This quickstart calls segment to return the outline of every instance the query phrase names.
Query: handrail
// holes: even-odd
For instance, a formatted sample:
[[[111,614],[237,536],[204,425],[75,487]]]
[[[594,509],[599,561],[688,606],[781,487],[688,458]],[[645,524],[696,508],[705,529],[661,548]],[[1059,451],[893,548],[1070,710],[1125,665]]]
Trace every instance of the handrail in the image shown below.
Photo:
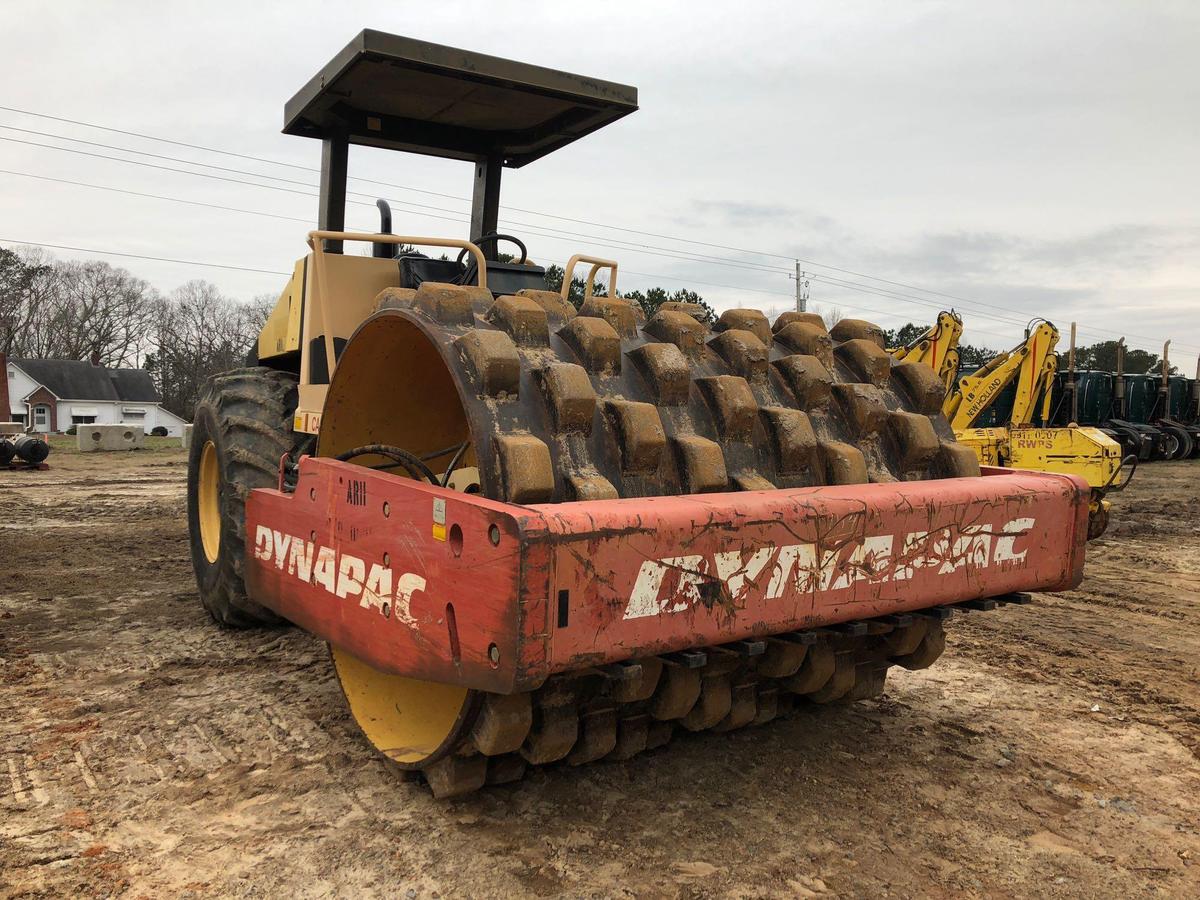
[[[459,239],[404,235],[325,231],[317,231],[308,233],[308,244],[316,253],[325,253],[323,247],[318,248],[317,243],[325,240],[366,242],[373,243],[408,244],[420,246],[450,247],[469,250],[475,258],[478,269],[478,286],[486,288],[486,260],[480,248],[474,242]]]
[[[564,271],[561,293],[563,299],[568,300],[574,269],[579,262],[590,263],[591,267],[585,283],[585,300],[593,298],[595,276],[599,270],[605,268],[611,269],[611,275],[608,290],[608,296],[615,298],[617,281],[618,263],[614,261],[582,254],[576,254],[570,258]]]

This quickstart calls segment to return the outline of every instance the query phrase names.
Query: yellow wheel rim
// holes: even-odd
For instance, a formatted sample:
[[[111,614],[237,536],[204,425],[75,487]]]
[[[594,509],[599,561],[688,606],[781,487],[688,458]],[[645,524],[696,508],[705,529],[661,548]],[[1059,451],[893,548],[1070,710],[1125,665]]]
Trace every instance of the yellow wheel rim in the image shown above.
[[[419,327],[398,314],[386,314],[368,321],[357,331],[342,354],[324,406],[317,452],[325,458],[365,444],[378,443],[395,445],[419,454],[456,444],[471,437],[469,426],[454,378],[435,345]],[[343,649],[331,646],[332,661],[354,720],[368,741],[380,752],[404,769],[424,769],[460,744],[464,738],[477,693],[462,686],[425,681],[381,672]],[[460,462],[459,474],[466,480],[467,470],[478,465],[472,444]],[[388,461],[380,456],[360,456],[353,461],[361,466]],[[477,475],[463,486],[479,483]]]
[[[371,744],[390,759],[407,767],[416,767],[449,744],[456,743],[464,726],[469,700],[469,689],[460,686],[423,681],[380,672],[349,653],[332,646],[331,652],[337,675],[355,721]]]
[[[208,440],[202,448],[197,491],[198,495],[198,516],[201,541],[205,555],[209,563],[215,563],[219,557],[221,524],[220,519],[220,480],[217,453],[213,442]]]

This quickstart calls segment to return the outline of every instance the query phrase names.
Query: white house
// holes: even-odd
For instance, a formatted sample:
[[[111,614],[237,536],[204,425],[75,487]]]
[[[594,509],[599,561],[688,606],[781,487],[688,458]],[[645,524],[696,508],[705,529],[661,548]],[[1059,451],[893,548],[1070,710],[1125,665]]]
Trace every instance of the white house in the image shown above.
[[[73,424],[121,423],[142,425],[147,435],[156,427],[165,427],[169,436],[180,436],[185,421],[161,406],[159,395],[148,372],[140,369],[110,369],[88,361],[53,359],[9,359],[5,362],[0,355],[0,374],[7,377],[7,391],[0,390],[0,402],[7,392],[7,409],[0,409],[0,415],[22,423],[35,432],[64,432]]]

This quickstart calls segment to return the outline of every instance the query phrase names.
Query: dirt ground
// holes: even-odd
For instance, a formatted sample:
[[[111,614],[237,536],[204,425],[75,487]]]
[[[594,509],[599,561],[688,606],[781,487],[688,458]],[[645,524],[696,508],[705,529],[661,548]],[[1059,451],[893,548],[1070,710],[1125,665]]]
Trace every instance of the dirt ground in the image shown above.
[[[47,473],[0,473],[0,897],[126,896],[689,897],[1198,896],[1200,891],[1200,462],[1147,464],[1115,504],[1113,527],[1092,549],[1081,590],[952,620],[946,657],[929,671],[894,673],[882,700],[815,710],[755,730],[694,736],[628,762],[548,770],[456,802],[434,802],[423,786],[400,780],[361,740],[346,712],[323,645],[300,631],[229,632],[213,627],[194,598],[184,522],[184,454],[161,450],[109,455],[56,454]]]

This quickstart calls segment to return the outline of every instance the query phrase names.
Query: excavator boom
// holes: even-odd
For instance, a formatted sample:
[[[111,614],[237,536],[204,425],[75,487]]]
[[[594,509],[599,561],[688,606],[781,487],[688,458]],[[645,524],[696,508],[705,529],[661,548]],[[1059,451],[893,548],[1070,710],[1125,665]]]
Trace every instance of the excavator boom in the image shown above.
[[[960,359],[958,345],[963,329],[962,318],[952,310],[939,312],[936,324],[906,345],[888,350],[893,358],[900,362],[916,362],[926,364],[936,372],[945,386],[947,393],[951,391],[958,372]]]
[[[1051,420],[1052,387],[1058,366],[1055,348],[1060,336],[1054,325],[1042,319],[1026,335],[1022,343],[993,359],[949,388],[942,408],[961,443],[971,447],[983,465],[998,466],[1075,475],[1084,479],[1092,489],[1089,523],[1089,538],[1098,537],[1106,528],[1109,504],[1103,499],[1105,492],[1125,486],[1116,482],[1122,465],[1121,447],[1097,428],[1083,428],[1072,422],[1068,427],[1036,427],[1035,419],[1038,415],[1043,426]],[[982,417],[1014,381],[1016,389],[1011,414],[996,427],[975,427]]]
[[[1045,419],[1049,411],[1050,386],[1057,368],[1057,361],[1054,350],[1060,336],[1053,324],[1043,320],[1028,332],[1022,343],[992,360],[976,372],[959,379],[957,388],[948,394],[942,409],[956,431],[972,428],[981,416],[996,400],[1002,391],[1016,379],[1017,390],[1009,426],[1029,426],[1040,403]]]

